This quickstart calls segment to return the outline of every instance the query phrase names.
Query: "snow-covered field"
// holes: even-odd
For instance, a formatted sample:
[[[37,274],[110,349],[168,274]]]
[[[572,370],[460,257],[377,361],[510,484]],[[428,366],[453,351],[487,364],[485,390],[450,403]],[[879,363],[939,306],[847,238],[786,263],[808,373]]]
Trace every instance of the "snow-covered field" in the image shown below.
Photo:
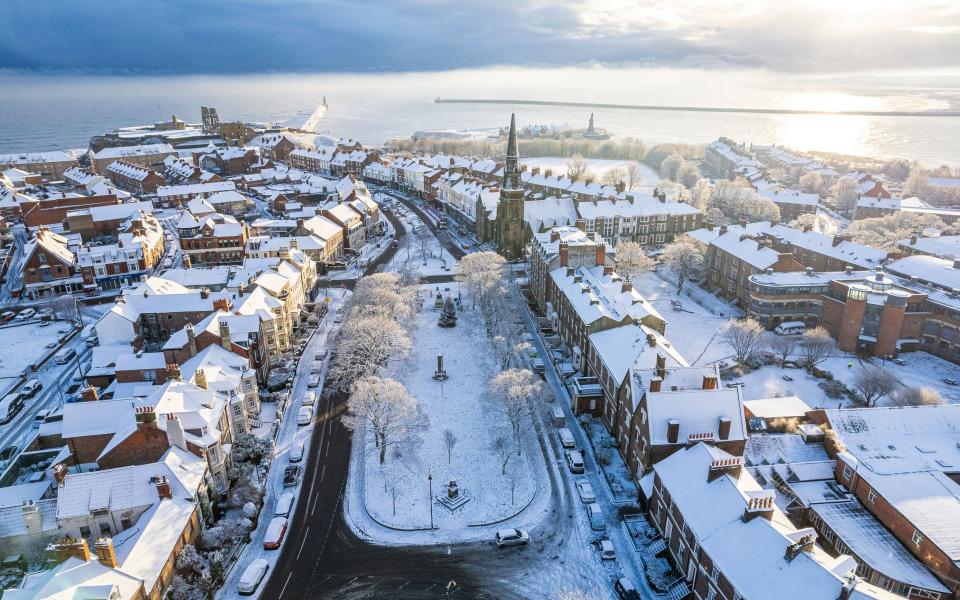
[[[496,370],[479,316],[472,310],[460,311],[457,327],[444,329],[437,326],[438,314],[429,295],[434,292],[436,286],[424,286],[425,303],[418,314],[411,357],[390,365],[387,374],[405,385],[430,423],[421,433],[419,448],[404,446],[401,458],[388,451],[386,465],[381,467],[369,433],[365,458],[365,488],[366,508],[377,521],[396,528],[421,528],[430,526],[430,505],[428,501],[428,474],[432,474],[434,496],[445,494],[447,484],[453,479],[471,500],[454,512],[435,502],[433,508],[434,523],[442,536],[452,540],[469,525],[508,517],[523,509],[532,499],[539,481],[530,461],[543,462],[533,443],[524,444],[522,455],[510,458],[506,475],[501,473],[500,459],[490,447],[490,441],[500,426],[509,433],[508,423],[500,408],[486,393],[487,383]],[[438,354],[443,354],[445,368],[451,377],[443,385],[433,380]],[[443,431],[450,429],[457,440],[448,460]],[[395,514],[391,488],[397,489]],[[455,294],[455,286],[446,285]]]
[[[0,378],[15,378],[22,374],[25,368],[42,360],[45,355],[53,351],[47,345],[53,343],[58,343],[61,338],[68,334],[58,332],[72,327],[69,323],[62,321],[54,321],[48,326],[40,327],[38,322],[0,327],[0,347],[3,351],[0,355]]]

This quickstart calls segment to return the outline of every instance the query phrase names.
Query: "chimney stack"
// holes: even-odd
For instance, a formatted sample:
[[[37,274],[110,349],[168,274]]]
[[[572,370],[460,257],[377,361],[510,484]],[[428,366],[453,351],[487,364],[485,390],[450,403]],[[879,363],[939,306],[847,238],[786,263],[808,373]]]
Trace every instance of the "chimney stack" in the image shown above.
[[[728,417],[723,416],[719,418],[718,433],[718,438],[721,440],[726,440],[729,438],[732,422],[732,420]]]
[[[559,254],[560,266],[567,267],[569,262],[569,250],[567,242],[560,242],[559,247]]]
[[[136,419],[138,429],[147,428],[156,428],[157,426],[156,422],[157,418],[153,406],[140,406],[135,408],[135,421]]]
[[[194,328],[192,324],[188,323],[185,327],[188,341],[188,352],[190,357],[194,357],[197,353],[196,337]]]
[[[108,537],[98,537],[95,541],[94,548],[98,561],[103,565],[109,568],[116,568],[118,563],[112,538]]]
[[[656,372],[659,377],[664,378],[666,374],[666,357],[662,354],[658,353],[656,359]],[[655,342],[655,336],[654,338],[651,333],[649,337],[653,337]]]
[[[80,397],[82,401],[95,401],[99,400],[97,388],[94,387],[88,384],[81,391]]]
[[[64,463],[59,463],[54,466],[53,476],[58,487],[62,487],[63,486],[68,473],[67,468]]]
[[[165,475],[158,475],[156,478],[156,486],[158,495],[160,499],[172,499],[172,489],[170,483]]]
[[[707,481],[711,482],[723,475],[727,474],[738,480],[744,464],[742,457],[732,457],[728,458],[715,459],[709,467]]]
[[[918,236],[915,234],[911,236],[910,241],[910,245],[916,245],[918,240]]]
[[[167,373],[167,377],[168,381],[177,381],[181,380],[181,375],[180,368],[179,364],[175,363],[168,363],[166,366]]]
[[[200,295],[201,299],[205,299],[204,300],[209,298],[210,292],[209,288],[205,287],[200,290]]]
[[[167,414],[166,430],[168,441],[171,446],[175,446],[183,450],[188,450],[188,449],[183,428],[177,416],[173,414]]]
[[[626,280],[622,282],[622,286],[621,293],[628,293],[632,292],[633,288],[632,283]]]
[[[614,272],[614,267],[611,265],[603,265],[603,275],[605,276],[609,276],[613,274]]]
[[[183,253],[182,258],[182,265],[184,269],[190,269],[191,267],[191,261],[188,253]]]
[[[575,221],[575,225],[580,231],[585,231],[586,223],[585,219],[578,219]]]
[[[605,264],[606,260],[605,248],[605,244],[599,242],[596,247],[596,258],[595,263],[597,266],[601,266]]]
[[[722,224],[724,225],[721,225],[719,231],[719,235],[723,235],[727,233],[728,231],[728,227],[726,224]]]
[[[58,541],[51,543],[46,549],[47,561],[51,564],[57,564],[65,561],[69,558],[74,557],[84,562],[90,561],[91,555],[86,539],[77,539],[66,537]]]
[[[551,230],[550,239],[551,242],[555,242],[559,240],[560,239],[560,235],[558,230],[554,228],[554,229]]]
[[[220,319],[218,324],[219,326],[219,331],[220,343],[223,348],[228,351],[232,351],[232,347],[230,334],[229,321],[225,319]]]
[[[667,427],[667,441],[672,444],[677,443],[679,436],[679,428],[680,424],[679,420],[675,419],[669,419]]]
[[[657,376],[653,376],[650,380],[649,391],[652,392],[660,392],[662,384],[662,378]]]
[[[221,298],[214,301],[212,306],[215,311],[220,310],[218,311],[230,312],[231,305],[229,299],[225,298]]]
[[[194,384],[198,387],[202,389],[208,389],[208,383],[205,374],[204,370],[198,368],[194,375]]]
[[[763,496],[753,497],[749,498],[742,517],[743,522],[748,522],[759,516],[767,520],[771,520],[774,512],[774,499],[773,495],[765,495]]]

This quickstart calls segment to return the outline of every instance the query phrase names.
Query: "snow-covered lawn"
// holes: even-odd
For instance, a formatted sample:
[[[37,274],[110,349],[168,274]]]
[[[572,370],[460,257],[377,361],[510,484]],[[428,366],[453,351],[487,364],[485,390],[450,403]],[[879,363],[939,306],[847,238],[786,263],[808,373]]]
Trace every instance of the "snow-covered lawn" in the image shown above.
[[[435,311],[431,294],[435,294],[435,286],[424,286],[425,303],[417,315],[411,355],[408,359],[391,363],[386,374],[404,384],[430,423],[420,435],[419,448],[413,449],[404,444],[402,458],[388,450],[385,468],[381,466],[368,431],[365,458],[365,507],[375,519],[388,526],[400,528],[421,528],[430,526],[430,499],[428,495],[428,473],[433,476],[433,497],[445,494],[448,483],[453,479],[471,500],[453,512],[436,502],[433,507],[434,523],[441,533],[465,530],[468,525],[505,518],[523,509],[535,494],[538,479],[530,462],[542,460],[533,440],[536,431],[530,426],[523,428],[527,438],[520,457],[515,455],[509,461],[506,475],[501,474],[501,460],[490,447],[490,441],[500,427],[509,434],[509,425],[500,407],[486,393],[488,381],[497,372],[478,313],[470,310],[459,311],[457,327],[444,329],[437,326],[439,311]],[[442,354],[449,380],[441,384],[433,380],[438,354]],[[443,431],[450,429],[457,440],[448,460]],[[391,490],[395,485],[397,490],[395,514]],[[457,287],[446,284],[454,295]]]
[[[54,321],[45,327],[40,327],[38,322],[32,322],[28,324],[11,324],[0,328],[0,347],[4,348],[0,356],[0,378],[15,378],[22,374],[25,368],[41,361],[46,355],[55,350],[45,347],[49,344],[58,343],[66,334],[58,330],[72,328],[71,324],[65,321]]]

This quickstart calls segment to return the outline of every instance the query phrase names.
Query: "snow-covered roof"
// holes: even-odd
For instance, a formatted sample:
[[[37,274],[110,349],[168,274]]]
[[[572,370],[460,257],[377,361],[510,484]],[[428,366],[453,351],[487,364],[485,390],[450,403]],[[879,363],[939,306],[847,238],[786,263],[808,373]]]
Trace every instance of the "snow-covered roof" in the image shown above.
[[[236,203],[253,204],[252,200],[246,196],[235,190],[227,190],[213,193],[206,197],[206,202],[215,207],[220,204],[238,204]]]
[[[746,237],[743,233],[736,231],[728,231],[727,233],[717,236],[710,244],[759,270],[763,270],[777,262],[781,254],[768,246],[762,246],[754,237]]]
[[[524,202],[523,218],[529,224],[531,231],[538,232],[542,229],[558,226],[574,226],[578,218],[576,205],[571,197],[550,197],[540,200],[533,200]]]
[[[137,181],[141,181],[150,175],[151,170],[136,164],[129,163],[121,160],[117,160],[108,165],[107,170],[111,173]]]
[[[960,235],[953,235],[951,236],[923,237],[918,236],[915,242],[911,239],[903,239],[897,241],[897,245],[910,250],[915,253],[925,254],[953,260],[954,259],[960,258]]]
[[[766,229],[766,234],[792,246],[837,259],[862,268],[871,268],[883,263],[887,257],[887,253],[882,250],[846,239],[821,233],[811,230],[805,231],[777,224]]]
[[[75,157],[63,151],[47,151],[43,152],[12,153],[4,154],[0,154],[0,165],[15,164],[33,164],[57,162],[70,162],[75,161]]]
[[[67,217],[89,214],[91,218],[94,222],[116,221],[121,221],[139,213],[149,214],[153,214],[153,206],[151,202],[143,201],[123,203],[89,207],[75,210],[68,211]]]
[[[926,183],[930,186],[940,188],[960,188],[960,178],[938,177],[929,177]]]
[[[227,284],[231,276],[231,271],[230,267],[222,266],[214,266],[205,268],[193,267],[188,269],[182,268],[169,269],[163,272],[164,279],[175,282],[187,288],[197,289],[222,287]]]
[[[127,400],[100,400],[92,402],[76,402],[63,404],[63,422],[62,437],[67,438],[74,438],[98,435],[126,433],[136,429],[135,411],[132,404]]]
[[[657,356],[665,356],[670,367],[689,367],[686,361],[669,341],[655,330],[645,325],[637,325],[632,323],[591,334],[589,338],[591,344],[617,384],[621,383],[630,369],[644,369],[651,368],[656,365]],[[651,345],[651,336],[656,345]]]
[[[176,152],[170,144],[152,144],[133,146],[110,147],[102,149],[94,154],[94,159],[98,160],[117,159],[136,156],[146,156],[165,153],[172,154]]]
[[[125,371],[148,370],[164,369],[167,363],[162,352],[145,352],[138,354],[128,353],[117,356],[115,366],[117,371]]]
[[[548,261],[559,254],[560,243],[566,243],[570,249],[579,246],[587,246],[594,247],[604,242],[600,234],[595,234],[593,238],[579,228],[572,226],[562,226],[552,228],[545,232],[533,234],[533,245],[541,255]],[[607,248],[608,254],[613,248]]]
[[[743,405],[756,417],[767,419],[797,417],[803,416],[812,409],[809,405],[797,396],[791,394],[790,396],[767,398],[743,401]]]
[[[955,289],[960,288],[960,268],[955,267],[955,261],[928,255],[915,255],[906,257],[893,261],[885,266],[886,270],[893,274],[905,277],[913,277],[919,280],[944,289]]]
[[[631,288],[624,292],[622,279],[615,273],[607,273],[610,267],[601,266],[573,268],[573,274],[568,274],[568,267],[558,267],[550,272],[550,276],[574,309],[582,322],[587,326],[602,318],[607,318],[617,323],[652,318],[655,322],[664,323],[665,321],[659,313],[638,291]]]
[[[138,594],[144,582],[140,579],[104,565],[97,560],[84,561],[76,557],[70,557],[65,561],[51,569],[26,575],[19,588],[4,590],[4,598],[11,600],[73,600],[85,598],[106,598],[115,591],[119,594],[118,598],[133,598]]]
[[[820,199],[818,194],[814,193],[806,193],[790,189],[783,190],[765,190],[760,192],[760,195],[776,203],[793,204],[809,206],[818,206]]]
[[[698,389],[674,390],[660,388],[660,392],[647,392],[646,402],[647,406],[651,444],[664,445],[670,443],[667,438],[668,422],[672,420],[679,421],[679,436],[676,443],[682,445],[687,444],[689,436],[700,434],[711,434],[714,440],[721,441],[719,434],[720,419],[729,419],[731,424],[727,440],[743,440],[748,437],[738,388],[717,387],[709,390]]]
[[[158,198],[188,196],[199,194],[212,194],[217,192],[235,190],[237,185],[232,181],[201,183],[158,187],[157,194]]]

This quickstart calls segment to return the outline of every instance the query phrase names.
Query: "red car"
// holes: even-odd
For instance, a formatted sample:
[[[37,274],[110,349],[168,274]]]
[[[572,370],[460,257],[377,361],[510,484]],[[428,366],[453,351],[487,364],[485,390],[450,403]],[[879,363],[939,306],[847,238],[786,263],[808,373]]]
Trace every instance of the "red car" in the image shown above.
[[[281,545],[287,529],[287,519],[282,517],[274,517],[269,524],[263,540],[263,548],[267,550],[277,549]]]

